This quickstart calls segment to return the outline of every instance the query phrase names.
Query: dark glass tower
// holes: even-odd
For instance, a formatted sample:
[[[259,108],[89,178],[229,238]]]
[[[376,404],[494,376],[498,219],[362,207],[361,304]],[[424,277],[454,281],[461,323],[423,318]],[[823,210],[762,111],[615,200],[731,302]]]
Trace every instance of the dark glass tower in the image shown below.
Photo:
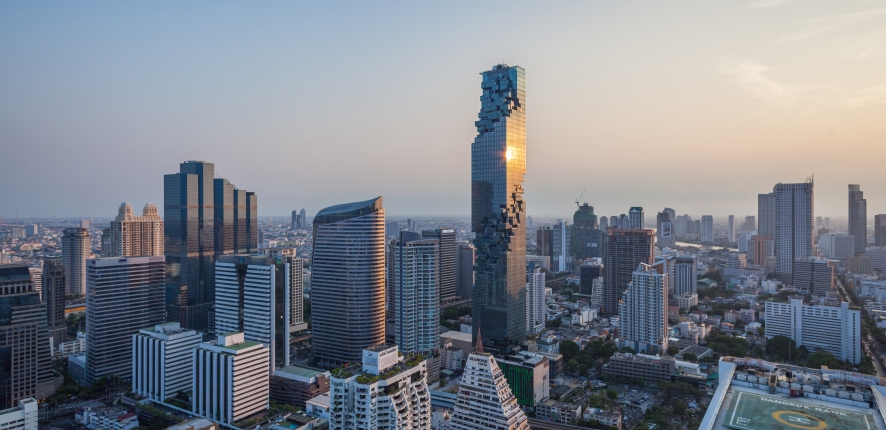
[[[482,74],[481,108],[475,125],[478,133],[472,145],[472,229],[475,234],[476,259],[475,268],[475,287],[473,297],[473,335],[475,340],[481,327],[487,350],[505,353],[524,340],[526,332],[526,258],[525,203],[523,199],[523,183],[526,167],[525,88],[525,74],[522,68],[500,64]]]
[[[860,185],[856,184],[849,184],[848,189],[848,202],[849,234],[854,237],[854,243],[855,247],[854,252],[855,256],[864,254],[867,243],[867,220],[866,201],[863,197],[863,193],[860,189]]]
[[[313,336],[313,356],[315,364],[326,367],[338,366],[344,363],[358,363],[362,361],[362,350],[385,343],[385,216],[381,197],[370,200],[333,206],[321,210],[313,220],[313,243],[311,300]]]
[[[594,208],[585,202],[583,205],[579,206],[573,217],[572,233],[573,237],[572,241],[574,261],[578,264],[584,259],[594,257],[601,257],[602,245],[601,241],[602,232],[598,229],[597,217],[594,212]]]
[[[618,313],[618,303],[624,291],[633,280],[633,273],[641,263],[651,265],[654,261],[654,230],[648,229],[619,229],[609,228],[603,236],[603,275],[604,279],[603,302],[603,314],[614,315]]]
[[[62,259],[61,257],[48,257],[44,259],[42,286],[44,299],[47,309],[47,323],[51,339],[55,348],[66,340],[65,332],[67,331],[67,325],[64,313],[65,307],[65,272]]]
[[[19,400],[31,397],[40,399],[50,396],[55,390],[48,328],[46,321],[46,305],[40,301],[40,293],[36,291],[27,264],[0,265],[0,408],[10,408],[18,405]]]
[[[164,240],[167,272],[166,279],[166,307],[168,320],[178,322],[184,327],[197,330],[211,330],[211,320],[210,314],[214,301],[214,263],[219,255],[254,252],[257,248],[257,198],[254,193],[238,189],[226,179],[215,178],[214,164],[200,161],[188,161],[180,164],[180,173],[164,175]]]

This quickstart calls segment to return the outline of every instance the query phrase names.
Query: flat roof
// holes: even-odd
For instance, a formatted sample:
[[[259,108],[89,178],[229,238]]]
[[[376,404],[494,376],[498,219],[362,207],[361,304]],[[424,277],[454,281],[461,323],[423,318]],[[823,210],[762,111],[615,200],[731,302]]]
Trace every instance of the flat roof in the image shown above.
[[[878,424],[872,410],[801,397],[791,397],[784,395],[773,395],[756,390],[735,387],[722,404],[729,406],[716,422],[727,428],[741,430],[762,430],[766,429],[789,430],[798,428],[819,429],[845,429],[872,430],[883,427],[882,418]]]
[[[281,368],[276,371],[278,372],[282,372],[306,378],[311,378],[327,373],[320,370],[303,367],[295,366],[287,366]]]
[[[768,386],[762,386],[732,379],[738,372],[738,366],[734,363],[720,360],[719,365],[719,384],[699,428],[701,430],[725,429],[746,430],[840,429],[869,430],[886,428],[883,415],[886,399],[881,394],[886,388],[878,385],[870,385],[874,403],[871,407],[866,401],[846,399],[828,396],[815,392],[792,391],[780,387],[771,392]],[[799,396],[791,395],[798,392]]]

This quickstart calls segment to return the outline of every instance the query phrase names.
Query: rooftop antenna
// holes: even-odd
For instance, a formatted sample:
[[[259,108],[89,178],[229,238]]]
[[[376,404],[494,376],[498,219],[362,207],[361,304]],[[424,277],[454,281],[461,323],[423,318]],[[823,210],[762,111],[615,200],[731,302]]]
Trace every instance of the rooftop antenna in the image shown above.
[[[580,206],[580,201],[583,196],[583,195],[586,191],[587,187],[585,187],[581,194],[579,198],[577,198],[575,202],[578,209]]]

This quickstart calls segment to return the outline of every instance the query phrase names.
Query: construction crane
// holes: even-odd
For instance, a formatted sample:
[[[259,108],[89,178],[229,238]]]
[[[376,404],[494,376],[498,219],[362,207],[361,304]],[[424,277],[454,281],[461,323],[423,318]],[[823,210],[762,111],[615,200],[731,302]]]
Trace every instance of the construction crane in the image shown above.
[[[581,194],[579,198],[577,198],[575,202],[577,206],[577,208],[580,208],[580,201],[586,191],[587,187],[585,187]]]

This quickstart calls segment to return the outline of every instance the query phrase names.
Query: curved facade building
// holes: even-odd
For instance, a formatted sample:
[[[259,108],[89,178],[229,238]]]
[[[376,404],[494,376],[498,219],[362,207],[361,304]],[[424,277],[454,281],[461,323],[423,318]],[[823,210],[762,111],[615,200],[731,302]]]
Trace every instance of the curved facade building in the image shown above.
[[[385,343],[385,217],[381,197],[369,200],[332,206],[320,211],[313,220],[313,249],[311,299],[312,303],[313,353],[315,364],[326,367],[338,366],[347,362],[362,363],[362,350]]]
[[[481,108],[476,126],[478,133],[472,145],[472,229],[476,236],[475,288],[472,297],[473,301],[474,339],[480,327],[487,337],[486,348],[498,352],[505,352],[524,341],[526,333],[526,259],[525,203],[523,199],[523,182],[526,168],[525,97],[525,77],[523,68],[497,64],[493,69],[482,73],[482,85]]]

